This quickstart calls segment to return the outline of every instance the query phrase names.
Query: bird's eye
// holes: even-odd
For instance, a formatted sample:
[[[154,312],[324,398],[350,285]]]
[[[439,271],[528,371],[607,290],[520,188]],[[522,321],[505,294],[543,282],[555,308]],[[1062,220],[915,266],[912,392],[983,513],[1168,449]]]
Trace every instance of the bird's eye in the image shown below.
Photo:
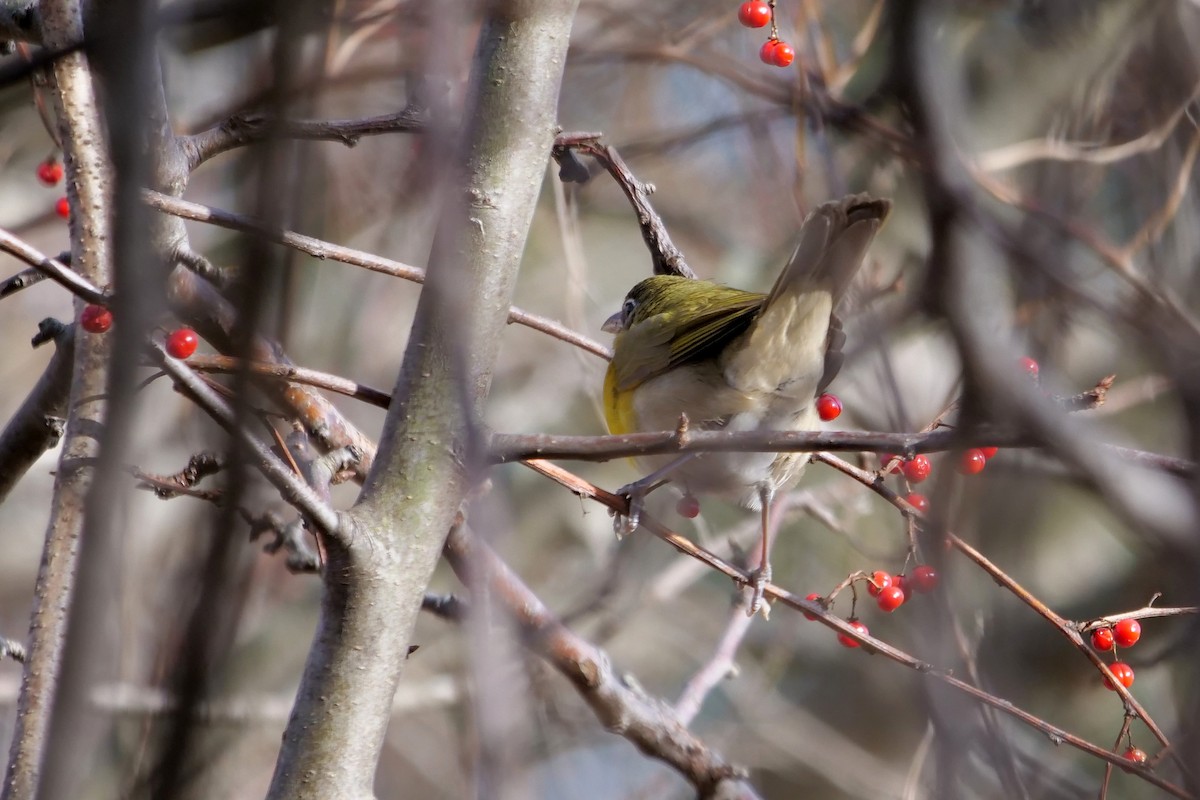
[[[637,301],[632,298],[626,298],[622,307],[622,313],[627,319],[637,307]]]

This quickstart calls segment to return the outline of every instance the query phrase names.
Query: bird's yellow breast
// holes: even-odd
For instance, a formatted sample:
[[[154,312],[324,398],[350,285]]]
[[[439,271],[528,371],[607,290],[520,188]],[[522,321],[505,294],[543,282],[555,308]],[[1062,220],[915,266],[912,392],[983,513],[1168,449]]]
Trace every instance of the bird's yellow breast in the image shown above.
[[[633,404],[633,397],[635,389],[620,391],[617,387],[616,371],[610,362],[605,377],[603,395],[604,412],[608,428],[611,434],[621,435],[638,431],[637,419]]]

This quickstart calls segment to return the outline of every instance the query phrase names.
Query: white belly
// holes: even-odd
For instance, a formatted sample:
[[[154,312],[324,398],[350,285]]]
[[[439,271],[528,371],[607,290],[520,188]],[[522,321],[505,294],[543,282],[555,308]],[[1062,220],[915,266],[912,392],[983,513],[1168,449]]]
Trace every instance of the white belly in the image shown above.
[[[774,430],[817,430],[818,418],[812,398],[797,411],[797,397],[740,391],[731,387],[715,363],[678,368],[653,379],[642,386],[635,396],[634,407],[640,430],[673,430],[678,426],[680,414],[686,414],[693,430],[726,430],[735,431]],[[755,510],[760,504],[760,490],[765,484],[777,490],[799,474],[800,468],[808,459],[807,454],[796,454],[799,458],[791,461],[787,470],[782,463],[776,464],[777,453],[731,452],[711,452],[697,455],[677,467],[666,478],[688,493],[722,496]],[[637,458],[639,469],[648,474],[678,459],[677,454]],[[808,390],[810,399],[816,387]]]

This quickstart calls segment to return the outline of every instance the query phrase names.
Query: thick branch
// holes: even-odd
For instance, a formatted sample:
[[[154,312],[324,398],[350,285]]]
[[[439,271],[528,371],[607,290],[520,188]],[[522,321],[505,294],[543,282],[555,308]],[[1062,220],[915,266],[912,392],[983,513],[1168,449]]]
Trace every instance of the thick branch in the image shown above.
[[[345,517],[354,534],[348,548],[330,548],[319,624],[268,795],[272,798],[371,798],[377,760],[389,720],[386,710],[399,678],[428,582],[469,481],[466,466],[478,458],[477,431],[519,263],[554,136],[558,92],[576,1],[568,0],[489,3],[483,22],[466,116],[469,126],[445,187],[449,201],[441,217],[424,286],[375,461],[358,504]]]
[[[85,518],[84,508],[94,477],[93,463],[99,451],[98,437],[108,419],[106,399],[111,337],[84,335],[75,341],[73,372],[64,440],[54,486],[50,518],[36,588],[30,627],[29,649],[3,793],[4,800],[39,796],[57,797],[73,795],[79,761],[64,757],[59,764],[51,760],[82,712],[82,671],[86,665],[68,662],[68,616],[71,611]],[[54,61],[56,115],[65,156],[68,192],[71,203],[71,249],[73,270],[88,287],[105,287],[111,282],[110,220],[106,214],[111,192],[109,166],[104,150],[105,136],[97,108],[86,54],[73,49]],[[39,5],[46,48],[64,51],[83,40],[82,8],[70,0],[45,0]],[[52,763],[55,768],[42,775],[42,763]],[[47,259],[38,253],[39,269]]]

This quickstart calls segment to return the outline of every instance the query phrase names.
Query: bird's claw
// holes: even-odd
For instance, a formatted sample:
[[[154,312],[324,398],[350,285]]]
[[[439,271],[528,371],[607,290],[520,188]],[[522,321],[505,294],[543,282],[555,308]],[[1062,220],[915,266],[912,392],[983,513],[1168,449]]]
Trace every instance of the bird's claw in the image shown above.
[[[771,582],[772,573],[770,565],[766,564],[750,573],[749,587],[751,594],[750,600],[747,610],[747,615],[752,617],[761,612],[763,620],[769,620],[770,602],[765,596],[765,587]]]
[[[646,491],[635,482],[622,487],[616,492],[617,495],[626,497],[628,504],[628,512],[624,514],[617,512],[613,512],[613,526],[614,532],[618,539],[622,539],[636,531],[640,523],[640,518],[644,505]]]

